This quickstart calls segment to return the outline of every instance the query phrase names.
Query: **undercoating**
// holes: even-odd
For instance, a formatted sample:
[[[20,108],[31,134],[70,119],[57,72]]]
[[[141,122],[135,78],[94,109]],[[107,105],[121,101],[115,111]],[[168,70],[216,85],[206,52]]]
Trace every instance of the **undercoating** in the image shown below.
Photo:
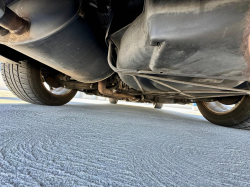
[[[130,25],[113,34],[111,38],[116,47],[117,55],[117,68],[121,69],[142,70],[151,71],[159,76],[178,80],[191,81],[196,77],[210,79],[220,79],[225,80],[216,86],[223,86],[234,87],[245,81],[249,81],[249,75],[246,74],[248,67],[242,49],[244,29],[245,29],[245,17],[249,7],[249,1],[231,0],[233,1],[207,1],[203,4],[198,1],[181,2],[177,1],[158,1],[146,0],[145,5],[144,12]],[[155,83],[145,78],[138,78],[141,85],[146,91],[169,91],[170,89]],[[131,76],[118,73],[122,80],[130,86],[139,90],[139,87]],[[185,90],[208,90],[200,87],[170,83],[170,85]]]
[[[246,54],[248,43],[243,40],[247,32],[246,14],[249,9],[249,0],[205,1],[196,0],[183,2],[184,1],[124,0],[120,1],[108,0],[103,1],[99,0],[87,1],[78,0],[70,1],[64,1],[55,0],[53,4],[48,0],[43,1],[37,0],[23,0],[11,1],[5,0],[6,4],[20,16],[28,18],[31,22],[31,28],[29,33],[18,38],[14,38],[10,35],[0,38],[1,43],[10,47],[81,82],[88,83],[95,83],[106,79],[114,73],[107,63],[107,47],[104,39],[111,39],[114,44],[116,53],[114,57],[114,63],[118,69],[143,70],[150,71],[157,76],[170,79],[232,88],[240,85],[245,81],[249,80],[248,68]],[[121,80],[131,87],[140,91],[140,85],[147,92],[171,91],[171,89],[146,78],[138,77],[139,86],[132,76],[119,73]],[[210,90],[210,88],[197,87],[186,84],[166,83],[170,86],[183,91],[192,90]]]

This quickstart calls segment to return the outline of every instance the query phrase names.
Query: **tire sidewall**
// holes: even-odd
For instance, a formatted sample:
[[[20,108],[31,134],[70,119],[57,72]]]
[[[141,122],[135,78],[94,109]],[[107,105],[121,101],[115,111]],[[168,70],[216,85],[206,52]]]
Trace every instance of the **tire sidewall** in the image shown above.
[[[228,113],[224,114],[216,114],[211,111],[206,107],[204,102],[197,102],[197,105],[200,111],[205,118],[209,121],[215,124],[223,126],[232,127],[240,124],[246,120],[250,117],[250,96],[245,96],[239,105],[235,109]]]
[[[77,91],[78,90],[71,90],[68,94],[60,96],[61,95],[55,95],[49,92],[45,87],[41,79],[40,68],[41,70],[41,64],[37,63],[32,63],[32,62],[27,64],[28,68],[27,67],[27,72],[28,80],[32,89],[32,90],[38,99],[42,102],[47,105],[56,106],[63,105],[67,103],[76,95]]]

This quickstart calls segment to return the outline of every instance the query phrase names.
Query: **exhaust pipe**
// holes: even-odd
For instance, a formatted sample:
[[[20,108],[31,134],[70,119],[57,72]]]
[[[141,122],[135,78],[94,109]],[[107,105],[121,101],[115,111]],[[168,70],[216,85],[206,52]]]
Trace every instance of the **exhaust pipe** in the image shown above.
[[[104,81],[100,81],[98,84],[98,90],[102,95],[107,96],[114,98],[121,99],[128,99],[133,101],[138,100],[137,98],[131,95],[119,93],[114,93],[110,90],[106,88],[106,80],[102,80]]]
[[[11,33],[19,35],[21,35],[26,32],[29,31],[30,27],[30,25],[29,21],[20,17],[10,9],[6,6],[4,0],[0,0],[0,26],[1,26],[7,30]]]

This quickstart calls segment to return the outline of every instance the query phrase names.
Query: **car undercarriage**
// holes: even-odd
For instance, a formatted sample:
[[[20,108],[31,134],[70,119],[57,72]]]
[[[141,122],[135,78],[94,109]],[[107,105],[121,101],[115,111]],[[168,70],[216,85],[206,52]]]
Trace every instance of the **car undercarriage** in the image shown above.
[[[249,54],[250,14],[250,0],[189,0],[183,1],[163,0],[53,0],[0,0],[0,45],[2,68],[2,75],[6,84],[11,91],[20,98],[30,103],[50,105],[63,105],[70,101],[78,91],[94,95],[109,97],[114,105],[119,99],[133,102],[154,103],[155,108],[161,108],[163,103],[177,103],[181,104],[196,103],[204,117],[213,123],[224,126],[239,127],[250,117],[249,80],[249,72],[250,58]]]

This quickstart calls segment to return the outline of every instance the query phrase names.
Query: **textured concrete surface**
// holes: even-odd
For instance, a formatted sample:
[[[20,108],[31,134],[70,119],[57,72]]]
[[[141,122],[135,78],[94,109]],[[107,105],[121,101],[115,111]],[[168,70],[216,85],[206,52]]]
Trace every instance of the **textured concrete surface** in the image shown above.
[[[166,107],[162,110],[155,110],[149,105],[143,105],[131,106],[127,103],[112,105],[104,101],[85,101],[81,103],[75,100],[66,106],[58,107],[38,106],[21,103],[9,104],[7,100],[0,105],[0,186],[122,186],[223,186],[250,186],[250,180],[250,132],[246,131],[216,126],[208,122],[197,112],[193,112],[189,109],[171,108]]]

